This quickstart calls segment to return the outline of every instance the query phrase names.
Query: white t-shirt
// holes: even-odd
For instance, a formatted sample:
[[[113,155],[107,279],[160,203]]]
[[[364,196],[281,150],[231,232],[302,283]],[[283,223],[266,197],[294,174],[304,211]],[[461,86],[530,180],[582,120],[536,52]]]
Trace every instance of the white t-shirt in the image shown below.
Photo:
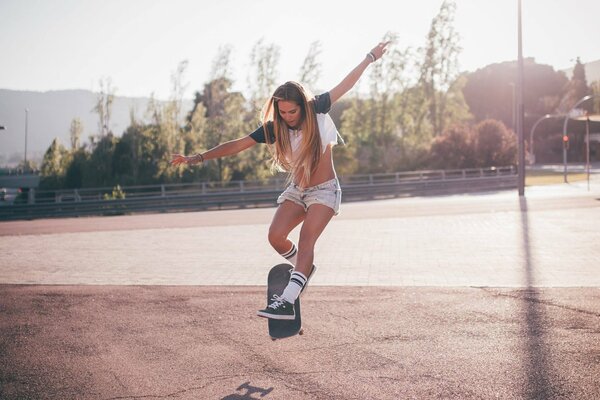
[[[319,129],[322,146],[322,152],[324,153],[329,144],[334,145],[338,143],[337,136],[338,138],[338,131],[334,123],[329,114],[316,114],[317,124]],[[290,141],[292,150],[292,157],[294,160],[298,157],[298,153],[302,140],[302,131],[300,130],[296,131],[289,128]]]

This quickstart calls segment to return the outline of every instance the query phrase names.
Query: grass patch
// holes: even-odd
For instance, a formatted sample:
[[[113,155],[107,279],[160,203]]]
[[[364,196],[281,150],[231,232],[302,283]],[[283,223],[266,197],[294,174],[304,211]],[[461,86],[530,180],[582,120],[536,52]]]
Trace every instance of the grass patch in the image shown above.
[[[525,184],[527,186],[548,185],[564,183],[563,173],[562,171],[536,170],[530,170],[526,171]],[[572,172],[574,173],[567,172],[567,178],[568,182],[572,182],[583,181],[587,180],[587,173],[583,172]]]

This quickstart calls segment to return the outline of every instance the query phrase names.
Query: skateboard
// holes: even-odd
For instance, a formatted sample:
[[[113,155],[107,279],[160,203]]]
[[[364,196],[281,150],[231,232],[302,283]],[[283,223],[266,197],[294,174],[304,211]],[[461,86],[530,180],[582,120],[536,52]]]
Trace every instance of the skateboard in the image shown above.
[[[295,301],[295,320],[284,320],[268,319],[268,326],[269,334],[272,340],[282,339],[293,336],[297,334],[302,335],[303,333],[300,310],[300,301],[299,298]],[[268,277],[267,304],[272,298],[274,294],[281,295],[289,282],[293,266],[285,263],[274,266],[269,272]]]

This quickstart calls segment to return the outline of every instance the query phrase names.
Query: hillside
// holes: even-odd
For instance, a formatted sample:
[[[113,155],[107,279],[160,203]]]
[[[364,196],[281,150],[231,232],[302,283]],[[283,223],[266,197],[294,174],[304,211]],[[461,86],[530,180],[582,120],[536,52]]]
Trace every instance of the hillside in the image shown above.
[[[69,128],[73,118],[80,118],[83,124],[84,130],[82,137],[83,142],[89,142],[88,137],[98,132],[98,115],[93,111],[97,98],[97,94],[86,90],[67,90],[43,92],[19,91],[0,89],[0,125],[6,126],[5,130],[0,131],[0,165],[15,165],[23,159],[25,143],[25,109],[28,109],[28,144],[27,149],[28,159],[40,160],[54,138],[58,137],[63,144],[70,145]],[[116,136],[120,136],[130,123],[130,110],[134,111],[135,117],[140,120],[144,120],[149,98],[133,98],[116,96],[113,104],[110,128]],[[184,110],[191,108],[191,100],[184,105]]]

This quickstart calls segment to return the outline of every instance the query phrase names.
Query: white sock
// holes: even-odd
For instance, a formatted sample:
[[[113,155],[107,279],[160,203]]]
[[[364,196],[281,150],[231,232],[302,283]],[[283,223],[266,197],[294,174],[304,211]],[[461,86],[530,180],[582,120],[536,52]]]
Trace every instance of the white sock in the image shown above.
[[[307,281],[307,277],[303,274],[294,270],[291,275],[290,281],[284,290],[281,297],[288,302],[293,304],[296,300]]]
[[[286,252],[281,254],[281,256],[285,258],[288,261],[294,266],[296,265],[297,259],[297,249],[296,245],[292,241],[292,246],[290,250]]]

